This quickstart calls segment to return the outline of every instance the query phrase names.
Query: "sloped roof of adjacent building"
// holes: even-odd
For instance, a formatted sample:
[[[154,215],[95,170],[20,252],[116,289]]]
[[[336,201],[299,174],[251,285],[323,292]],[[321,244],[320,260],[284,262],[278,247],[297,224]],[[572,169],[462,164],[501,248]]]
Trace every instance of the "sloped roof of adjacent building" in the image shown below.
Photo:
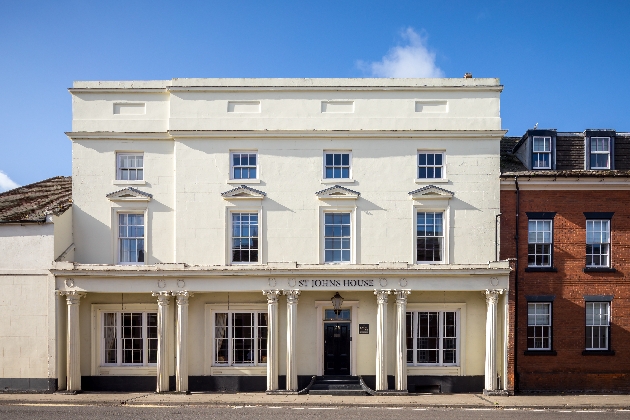
[[[72,178],[68,177],[58,176],[10,190],[0,194],[0,223],[19,223],[24,222],[28,223],[39,222],[44,222],[47,215],[54,214],[60,214],[66,211],[72,204]]]

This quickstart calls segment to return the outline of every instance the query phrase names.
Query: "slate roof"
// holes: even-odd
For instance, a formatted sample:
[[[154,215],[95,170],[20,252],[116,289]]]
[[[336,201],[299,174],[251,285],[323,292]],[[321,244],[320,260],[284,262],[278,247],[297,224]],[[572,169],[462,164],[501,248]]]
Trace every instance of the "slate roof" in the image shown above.
[[[72,204],[72,178],[68,177],[58,176],[38,182],[13,189],[0,194],[0,223],[45,222],[46,216],[50,214],[60,214],[66,211]]]
[[[502,174],[508,172],[518,172],[527,170],[523,164],[513,153],[513,152],[517,145],[521,142],[522,138],[518,137],[503,137],[500,142],[500,170]]]

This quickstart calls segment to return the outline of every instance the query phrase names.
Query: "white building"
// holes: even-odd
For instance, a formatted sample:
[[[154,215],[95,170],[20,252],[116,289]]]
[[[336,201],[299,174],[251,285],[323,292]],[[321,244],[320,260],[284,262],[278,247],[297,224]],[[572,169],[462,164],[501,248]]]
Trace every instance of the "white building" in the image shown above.
[[[170,81],[76,82],[71,90],[73,106],[73,182],[75,263],[58,263],[53,271],[60,300],[67,301],[67,379],[67,390],[155,390],[162,391],[245,390],[296,391],[308,385],[314,375],[359,375],[375,390],[413,391],[440,388],[442,392],[496,390],[505,388],[508,264],[496,260],[496,218],[499,206],[500,85],[497,79],[174,79]],[[343,304],[336,311],[331,300],[338,292]]]

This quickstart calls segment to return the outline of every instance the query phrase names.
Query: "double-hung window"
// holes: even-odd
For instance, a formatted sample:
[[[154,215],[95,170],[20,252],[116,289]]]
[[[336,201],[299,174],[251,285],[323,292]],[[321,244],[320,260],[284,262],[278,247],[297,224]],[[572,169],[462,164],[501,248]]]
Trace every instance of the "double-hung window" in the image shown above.
[[[258,165],[257,152],[231,152],[231,176],[233,180],[238,180],[257,179]]]
[[[351,152],[324,152],[324,179],[350,179],[351,175]]]
[[[534,303],[530,302],[528,306],[527,349],[529,350],[551,350],[551,302],[538,302]]]
[[[586,220],[586,267],[610,267],[610,220]]]
[[[418,171],[417,175],[418,179],[440,179],[444,178],[444,156],[443,152],[418,152]]]
[[[422,263],[444,262],[444,212],[417,212],[416,228],[416,262]]]
[[[157,312],[117,312],[102,312],[101,366],[150,366],[157,364]]]
[[[232,242],[231,247],[232,259],[232,263],[253,263],[259,261],[259,213],[231,213],[232,221]]]
[[[418,366],[426,365],[443,366],[459,366],[459,310],[453,311],[428,311],[406,312],[407,365]]]
[[[533,163],[532,165],[533,169],[551,169],[551,137],[541,136],[533,136],[533,149],[532,159]]]
[[[610,169],[610,137],[590,137],[590,169]]]
[[[267,336],[268,316],[266,311],[249,311],[245,312],[229,311],[214,312],[214,344],[213,365],[218,366],[255,366],[267,363]]]
[[[136,264],[145,262],[145,241],[144,237],[145,233],[144,219],[144,214],[132,213],[118,213],[118,259],[120,264]]]
[[[610,328],[610,302],[586,302],[586,350],[609,350]]]
[[[324,247],[325,263],[349,263],[351,260],[351,213],[327,213],[324,214]]]
[[[139,153],[117,153],[117,173],[116,178],[117,180],[132,181],[139,181],[143,180],[143,154]]]
[[[528,267],[551,267],[552,245],[552,220],[529,220],[528,225]]]

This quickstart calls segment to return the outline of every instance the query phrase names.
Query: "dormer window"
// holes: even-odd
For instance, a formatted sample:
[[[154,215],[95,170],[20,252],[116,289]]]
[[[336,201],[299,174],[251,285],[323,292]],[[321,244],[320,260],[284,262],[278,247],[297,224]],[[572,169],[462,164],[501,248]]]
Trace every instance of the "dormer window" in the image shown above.
[[[534,136],[533,140],[532,169],[551,169],[551,137],[541,136]]]
[[[590,137],[590,169],[610,169],[610,137]]]

